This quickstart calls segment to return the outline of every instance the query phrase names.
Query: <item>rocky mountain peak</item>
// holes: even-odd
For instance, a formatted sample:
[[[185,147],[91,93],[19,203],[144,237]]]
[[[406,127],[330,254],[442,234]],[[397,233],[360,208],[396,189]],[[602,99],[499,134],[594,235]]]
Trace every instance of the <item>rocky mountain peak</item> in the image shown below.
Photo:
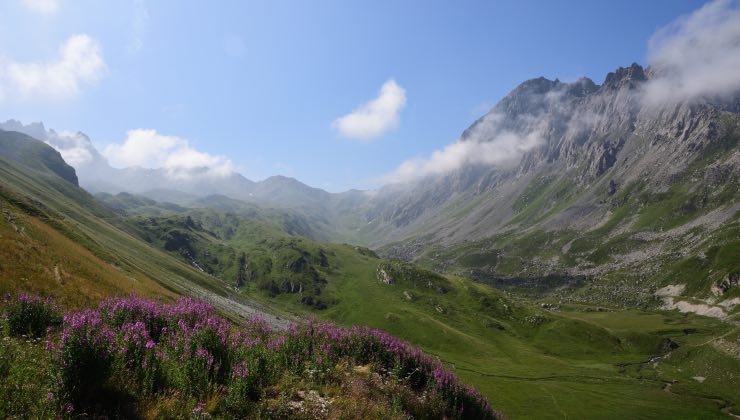
[[[9,119],[4,123],[0,123],[0,129],[7,131],[14,131],[21,132],[30,136],[34,138],[42,140],[46,140],[46,129],[43,122],[35,122],[25,125],[21,122],[17,120],[13,119]]]
[[[539,78],[530,79],[523,82],[507,96],[518,96],[523,94],[527,95],[532,94],[544,94],[561,86],[562,84],[558,79],[554,80],[550,80],[544,77],[537,77]]]
[[[633,63],[629,68],[619,67],[616,71],[608,73],[602,88],[606,89],[615,90],[625,87],[632,89],[642,82],[646,81],[647,77],[643,67],[636,63]]]
[[[581,97],[586,96],[598,90],[600,86],[594,83],[590,78],[586,77],[581,77],[576,81],[567,85],[566,93],[572,96]]]

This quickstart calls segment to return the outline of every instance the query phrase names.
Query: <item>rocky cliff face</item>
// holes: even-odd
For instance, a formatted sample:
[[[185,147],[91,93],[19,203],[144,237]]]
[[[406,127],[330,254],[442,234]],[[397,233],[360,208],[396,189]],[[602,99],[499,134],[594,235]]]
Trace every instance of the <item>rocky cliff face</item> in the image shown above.
[[[637,64],[608,73],[603,84],[598,85],[585,78],[570,84],[540,78],[527,81],[518,86],[488,113],[463,132],[460,141],[488,142],[504,130],[522,134],[536,132],[540,140],[538,145],[523,155],[519,161],[495,166],[469,166],[450,174],[427,179],[402,192],[390,188],[380,193],[373,208],[368,213],[370,220],[379,219],[378,224],[390,223],[400,228],[391,239],[400,239],[421,230],[434,241],[446,243],[487,237],[508,227],[518,213],[514,201],[537,198],[522,196],[535,179],[545,177],[552,183],[553,177],[563,184],[563,194],[578,194],[577,199],[561,210],[561,214],[578,213],[573,217],[557,217],[539,221],[562,229],[572,227],[587,228],[595,226],[610,206],[604,201],[628,185],[639,182],[649,191],[656,193],[666,191],[693,162],[718,143],[737,121],[738,114],[724,102],[705,100],[662,107],[646,106],[641,87],[650,80],[647,72]],[[735,151],[719,161],[708,163],[705,176],[736,180],[738,172],[736,144],[727,146]],[[450,221],[449,213],[457,210],[476,199],[477,204]],[[555,196],[554,202],[544,205],[542,214],[552,207],[565,205]]]
[[[740,118],[739,95],[722,98],[703,98],[657,106],[644,95],[657,71],[634,65],[609,73],[600,86],[585,78],[569,84],[540,78],[522,83],[461,135],[460,142],[496,142],[502,133],[514,133],[525,139],[536,138],[537,144],[512,160],[492,165],[469,165],[449,174],[429,177],[413,185],[388,187],[378,192],[365,213],[371,245],[380,246],[385,254],[421,261],[438,270],[459,272],[499,284],[518,279],[552,279],[553,275],[582,286],[581,278],[598,278],[606,282],[626,282],[630,287],[607,287],[604,282],[591,284],[588,300],[599,294],[633,304],[651,300],[650,289],[693,273],[683,281],[694,284],[690,293],[707,297],[713,287],[740,270],[739,214],[740,208]]]

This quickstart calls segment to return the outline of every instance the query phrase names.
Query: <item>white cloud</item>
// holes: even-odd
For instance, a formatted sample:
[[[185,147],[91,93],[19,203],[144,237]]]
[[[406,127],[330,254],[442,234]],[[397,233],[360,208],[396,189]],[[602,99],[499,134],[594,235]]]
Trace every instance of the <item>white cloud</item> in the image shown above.
[[[46,15],[50,15],[54,14],[59,10],[60,0],[22,0],[23,5],[32,11],[41,14]]]
[[[93,160],[94,147],[87,136],[80,132],[75,133],[64,131],[57,133],[51,130],[47,136],[46,143],[58,150],[66,162],[77,169],[81,166]]]
[[[59,57],[54,61],[46,63],[22,63],[0,57],[0,93],[7,97],[16,94],[24,98],[36,97],[41,98],[53,98],[57,99],[73,97],[79,94],[83,85],[88,84],[93,84],[99,80],[105,70],[105,64],[100,51],[100,47],[97,41],[85,34],[78,34],[67,39],[59,50]]]
[[[410,159],[404,162],[394,171],[384,177],[384,182],[397,183],[412,181],[430,175],[439,175],[451,172],[469,165],[504,165],[517,161],[526,152],[543,143],[544,139],[542,135],[543,127],[547,122],[528,119],[529,123],[527,129],[522,133],[500,128],[504,117],[499,114],[488,114],[481,123],[475,126],[465,140],[459,140],[433,152],[430,157]]]
[[[729,95],[740,91],[740,8],[737,0],[717,0],[705,5],[691,14],[683,17],[656,32],[650,39],[648,58],[650,64],[656,71],[656,76],[646,85],[645,98],[648,103],[658,104],[706,96],[718,96]]]
[[[155,129],[135,129],[129,131],[123,143],[109,145],[104,149],[104,154],[113,167],[139,166],[147,168],[163,168],[171,178],[182,179],[191,177],[195,175],[221,177],[227,176],[234,172],[234,166],[230,160],[225,157],[213,155],[193,149],[187,140],[174,136],[160,135]]]
[[[332,125],[342,136],[361,140],[371,140],[398,126],[399,122],[399,115],[406,102],[405,90],[392,79],[385,82],[376,98],[360,106],[351,113],[335,120]]]

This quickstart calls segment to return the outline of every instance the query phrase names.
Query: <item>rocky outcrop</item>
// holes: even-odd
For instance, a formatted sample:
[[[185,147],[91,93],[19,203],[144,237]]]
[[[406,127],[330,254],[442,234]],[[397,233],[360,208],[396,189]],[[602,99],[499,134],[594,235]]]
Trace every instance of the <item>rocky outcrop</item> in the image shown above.
[[[366,217],[382,235],[372,242],[375,246],[396,242],[395,248],[403,253],[390,253],[408,258],[431,244],[447,245],[489,237],[506,230],[520,209],[512,208],[516,200],[539,178],[562,184],[562,193],[536,214],[545,215],[549,209],[561,204],[558,199],[577,194],[577,198],[554,215],[545,228],[586,230],[596,228],[613,204],[595,197],[614,196],[619,188],[635,183],[652,192],[665,192],[696,159],[717,148],[738,146],[717,144],[725,133],[728,120],[737,126],[740,116],[730,112],[740,100],[728,101],[698,100],[659,107],[646,104],[643,87],[655,73],[636,64],[610,72],[600,86],[586,77],[570,84],[539,77],[522,83],[461,134],[461,141],[491,141],[502,131],[522,134],[537,132],[541,137],[540,145],[524,153],[520,161],[506,165],[468,166],[441,176],[431,176],[409,187],[390,186],[380,190],[369,203]],[[699,174],[715,184],[737,179],[740,166],[738,159],[704,163]]]
[[[615,71],[607,74],[604,84],[602,85],[602,89],[617,90],[624,88],[633,89],[639,87],[640,83],[646,81],[647,77],[643,68],[638,63],[634,63],[629,67],[625,68],[621,67]]]
[[[377,277],[379,281],[387,285],[390,285],[395,284],[395,280],[384,268],[380,267],[378,267],[377,272]]]

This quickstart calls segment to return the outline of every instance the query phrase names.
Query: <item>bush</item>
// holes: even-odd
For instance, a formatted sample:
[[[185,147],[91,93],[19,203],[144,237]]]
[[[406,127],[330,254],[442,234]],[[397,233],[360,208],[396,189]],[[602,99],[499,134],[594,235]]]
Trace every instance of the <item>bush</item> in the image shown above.
[[[329,415],[329,401],[312,388],[337,389],[350,383],[353,395],[337,408],[340,417],[364,412],[386,414],[396,418],[411,416],[455,418],[495,418],[496,414],[477,391],[464,385],[437,360],[385,332],[364,327],[343,328],[332,324],[309,322],[294,325],[287,331],[272,331],[261,319],[253,319],[238,328],[216,314],[212,306],[190,299],[182,299],[173,305],[159,304],[134,297],[106,300],[99,308],[65,315],[61,334],[51,337],[47,342],[58,389],[48,390],[60,415],[74,411],[125,417],[138,416],[143,413],[121,412],[123,406],[136,401],[149,408],[154,400],[166,408],[153,416],[170,417],[197,403],[191,414],[201,416],[211,413],[237,418],[248,416],[300,416],[316,409],[321,416]],[[19,323],[21,331],[31,330],[30,325],[53,325],[55,309],[48,303],[24,295],[9,305],[8,313],[27,321]],[[14,363],[0,352],[0,377],[7,376]],[[364,399],[355,404],[353,397]]]
[[[62,322],[62,315],[52,303],[49,299],[43,301],[39,297],[23,293],[19,293],[17,299],[8,302],[6,308],[6,313],[10,335],[16,336],[27,335],[34,337],[43,337],[49,328],[56,327]]]
[[[66,316],[58,355],[62,382],[62,390],[74,406],[87,406],[102,389],[109,376],[113,358],[114,333],[102,321],[99,313],[90,310]]]
[[[145,324],[141,320],[133,323],[122,324],[117,331],[113,361],[112,376],[123,386],[128,386],[133,393],[144,395],[153,395],[161,385],[161,369],[159,361],[154,352],[156,343],[152,340]]]

